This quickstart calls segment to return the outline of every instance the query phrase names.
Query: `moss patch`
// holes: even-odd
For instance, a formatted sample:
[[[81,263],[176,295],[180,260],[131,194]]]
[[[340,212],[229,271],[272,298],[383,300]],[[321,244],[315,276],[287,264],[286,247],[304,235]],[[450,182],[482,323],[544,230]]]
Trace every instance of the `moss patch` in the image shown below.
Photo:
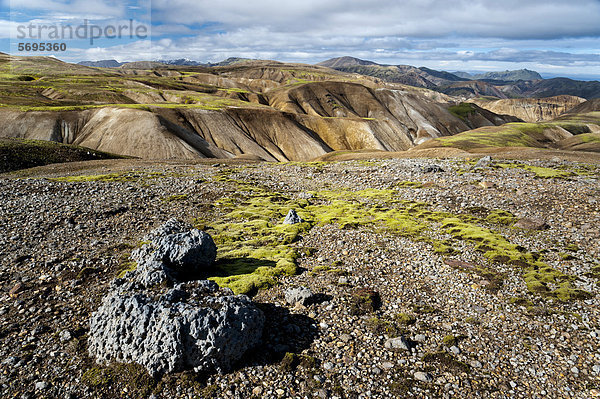
[[[381,300],[380,296],[378,292],[370,289],[362,288],[355,291],[352,295],[350,299],[350,313],[354,315],[362,315],[374,312],[381,307]]]
[[[124,364],[116,363],[106,367],[94,367],[89,369],[84,372],[81,378],[82,383],[86,385],[93,390],[100,396],[105,396],[119,397],[123,392],[127,392],[127,397],[138,398],[148,397],[156,387],[157,383],[146,371],[143,367],[136,364]]]
[[[394,186],[397,188],[422,188],[423,186],[423,184],[419,182],[405,181],[401,181],[403,182],[396,183]]]
[[[132,171],[128,172],[123,172],[98,175],[91,175],[71,176],[49,179],[49,180],[57,182],[67,182],[71,183],[84,182],[130,182],[165,177],[170,175],[160,172],[145,172]]]
[[[189,198],[189,195],[185,194],[175,194],[177,195],[173,195],[163,198],[162,201],[166,203],[181,201],[185,200]]]
[[[511,226],[518,220],[512,213],[506,211],[500,210],[495,210],[491,212],[486,216],[486,221],[491,223],[504,225]]]
[[[600,279],[600,264],[597,264],[591,268],[591,272],[588,274],[592,277],[598,279]]]
[[[535,255],[516,245],[512,244],[500,234],[472,223],[467,223],[455,218],[446,218],[441,226],[447,233],[457,238],[473,243],[478,251],[491,261],[508,264],[522,268],[524,279],[530,292],[554,297],[562,301],[587,297],[587,293],[574,287],[572,283],[576,278],[558,271],[543,262],[539,261]]]
[[[456,345],[458,341],[457,338],[453,335],[446,335],[442,340],[443,345],[450,347]]]
[[[410,314],[406,313],[399,313],[394,316],[394,319],[400,324],[406,326],[414,324],[417,320],[416,317]]]
[[[287,352],[284,356],[280,364],[280,368],[282,371],[289,372],[296,370],[296,368],[301,367],[308,370],[316,368],[318,365],[318,360],[311,356],[302,354],[298,354]]]
[[[550,179],[553,178],[566,178],[576,175],[572,172],[558,169],[534,166],[520,163],[499,163],[495,166],[503,168],[518,168],[526,170],[534,173],[536,178]]]
[[[207,226],[219,248],[217,273],[211,278],[221,285],[232,289],[237,293],[251,293],[275,284],[277,277],[284,274],[291,275],[297,273],[296,260],[299,255],[293,244],[300,235],[308,231],[316,224],[336,223],[347,228],[354,228],[363,225],[376,225],[404,234],[413,235],[427,227],[417,221],[409,214],[415,210],[411,207],[402,210],[386,209],[380,206],[369,209],[360,201],[383,199],[390,203],[399,201],[393,199],[395,190],[364,190],[355,192],[327,191],[315,193],[315,204],[305,200],[294,200],[275,192],[271,192],[264,188],[231,178],[235,169],[221,171],[214,180],[235,184],[238,188],[238,197],[224,199],[216,205],[227,212],[222,222]],[[305,222],[294,225],[285,225],[281,222],[292,207]],[[319,167],[323,165],[314,163],[304,166]]]
[[[128,262],[125,262],[121,264],[117,275],[118,278],[123,278],[127,272],[134,271],[137,269],[137,263],[132,261]]]
[[[449,112],[460,119],[464,121],[472,114],[473,114],[478,110],[473,104],[469,103],[465,103],[463,102],[458,105],[450,106],[448,109]]]
[[[239,198],[229,198],[217,203],[219,207],[229,210],[222,222],[212,224],[207,227],[219,249],[216,274],[210,278],[220,285],[230,288],[236,293],[252,293],[262,288],[267,288],[276,283],[276,278],[282,274],[293,275],[297,273],[296,260],[299,256],[298,250],[290,245],[298,239],[299,235],[309,230],[312,226],[309,214],[302,209],[308,204],[305,200],[293,200],[276,193],[270,193],[255,187],[247,200]],[[296,209],[300,217],[309,221],[293,225],[286,225],[282,223],[290,208]]]
[[[455,359],[449,354],[443,351],[438,352],[433,352],[427,353],[423,356],[422,360],[424,363],[433,364],[446,370],[456,372],[460,372],[467,373],[471,370],[470,366],[463,362],[461,362]]]
[[[375,334],[382,335],[384,334],[391,337],[396,337],[401,335],[405,333],[405,330],[397,323],[393,320],[389,320],[377,317],[373,317],[367,320],[367,325]]]
[[[413,312],[417,314],[432,314],[436,312],[436,310],[433,306],[426,304],[416,304],[412,306],[412,308]]]
[[[223,221],[207,226],[219,248],[217,270],[212,279],[221,285],[232,289],[237,293],[251,293],[275,284],[278,276],[297,274],[296,261],[299,255],[295,242],[316,224],[337,224],[343,228],[365,228],[396,234],[430,244],[434,251],[441,253],[453,253],[453,241],[461,240],[471,244],[490,261],[514,266],[521,271],[530,292],[555,298],[563,301],[586,297],[587,293],[572,286],[575,277],[557,271],[539,260],[539,256],[511,243],[501,234],[482,226],[490,224],[511,225],[516,218],[508,212],[498,210],[488,213],[484,219],[468,214],[455,214],[430,210],[427,204],[398,199],[398,191],[370,189],[354,191],[344,190],[311,192],[313,199],[293,199],[259,186],[231,178],[236,170],[230,169],[218,173],[216,180],[235,184],[238,188],[236,196],[222,200],[215,205],[226,212]],[[488,286],[495,289],[501,285],[503,276],[487,266],[479,266],[471,270],[489,281]],[[281,222],[292,207],[305,222],[294,225],[285,225]],[[352,301],[351,308],[353,312],[360,314],[367,312],[359,299],[359,294]],[[432,237],[432,230],[448,235],[451,239],[440,240]],[[326,271],[320,269],[313,272]]]

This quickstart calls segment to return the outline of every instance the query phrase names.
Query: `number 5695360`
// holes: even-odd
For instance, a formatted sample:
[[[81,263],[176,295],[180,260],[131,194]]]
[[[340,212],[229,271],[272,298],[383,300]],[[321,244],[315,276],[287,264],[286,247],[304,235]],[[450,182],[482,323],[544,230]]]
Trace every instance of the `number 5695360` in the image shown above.
[[[67,48],[66,43],[43,43],[45,42],[39,43],[36,42],[32,43],[18,43],[18,51],[22,52],[23,50],[28,52],[33,51],[47,52],[45,51],[66,51]]]

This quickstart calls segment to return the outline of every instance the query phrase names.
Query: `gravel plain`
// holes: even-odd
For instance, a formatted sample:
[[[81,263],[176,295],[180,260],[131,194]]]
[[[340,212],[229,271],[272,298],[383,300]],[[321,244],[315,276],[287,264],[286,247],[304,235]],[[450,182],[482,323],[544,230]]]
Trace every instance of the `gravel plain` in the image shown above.
[[[163,163],[100,161],[68,173],[112,176],[90,181],[58,181],[53,178],[65,175],[64,169],[47,167],[19,175],[3,175],[0,186],[0,396],[20,398],[170,397],[269,398],[382,398],[405,397],[432,398],[581,398],[600,397],[600,316],[598,279],[600,275],[600,167],[557,160],[521,161],[515,167],[475,169],[465,160],[392,159],[330,163]],[[309,192],[395,189],[395,199],[426,203],[431,211],[480,216],[493,210],[509,211],[516,218],[542,219],[548,227],[542,230],[521,229],[502,224],[484,224],[511,242],[540,255],[550,267],[573,277],[573,285],[589,294],[584,298],[565,301],[528,291],[520,267],[488,260],[469,241],[453,240],[433,222],[429,234],[435,239],[451,241],[454,253],[436,253],[430,243],[367,225],[346,226],[335,223],[317,224],[291,245],[298,250],[299,275],[280,277],[276,285],[253,296],[268,316],[263,343],[228,374],[199,376],[187,372],[154,381],[134,367],[99,367],[87,354],[88,319],[145,234],[173,216],[184,221],[218,221],[226,215],[217,201],[241,195],[235,182],[216,178],[223,175],[292,198],[312,198]],[[285,289],[306,286],[319,298],[307,306],[285,303]],[[571,173],[563,178],[540,178],[522,165],[532,165]],[[356,302],[366,291],[373,294],[367,308],[357,309]],[[439,170],[425,171],[434,164]]]

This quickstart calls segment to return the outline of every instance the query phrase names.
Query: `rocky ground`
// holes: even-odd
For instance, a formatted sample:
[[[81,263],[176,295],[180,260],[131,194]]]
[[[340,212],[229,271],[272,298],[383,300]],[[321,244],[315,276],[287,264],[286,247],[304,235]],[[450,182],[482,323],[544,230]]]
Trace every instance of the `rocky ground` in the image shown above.
[[[195,164],[104,161],[71,167],[70,175],[94,174],[96,178],[53,180],[65,171],[48,167],[30,173],[24,178],[9,174],[0,179],[0,396],[20,398],[47,397],[75,398],[116,397],[349,398],[422,397],[437,398],[474,397],[590,398],[600,396],[600,316],[598,279],[600,275],[600,205],[600,167],[555,159],[473,169],[473,164],[462,160],[394,159],[305,164],[299,163]],[[488,260],[472,241],[456,239],[434,219],[418,237],[369,223],[318,222],[291,245],[298,253],[299,275],[280,277],[276,286],[257,292],[253,298],[268,316],[262,344],[225,375],[202,375],[186,372],[153,380],[137,365],[97,365],[87,352],[88,320],[108,291],[110,281],[130,265],[128,257],[147,232],[173,217],[189,222],[220,223],[228,214],[219,201],[230,197],[243,204],[247,193],[241,184],[260,186],[263,192],[278,192],[292,199],[307,198],[309,202],[328,204],[318,193],[328,190],[346,193],[364,190],[360,202],[373,207],[374,211],[406,206],[401,200],[425,203],[434,214],[472,215],[477,224],[504,237],[569,279],[573,296],[566,298],[552,294],[556,281],[547,282],[548,292],[533,292],[527,287],[522,265]],[[317,295],[310,304],[287,304],[285,290],[303,285]],[[548,224],[543,230],[513,227],[523,217]],[[496,221],[485,217],[498,210],[509,212],[508,220]],[[394,190],[392,203],[378,194],[389,189]],[[438,242],[446,243],[453,251],[435,251]]]

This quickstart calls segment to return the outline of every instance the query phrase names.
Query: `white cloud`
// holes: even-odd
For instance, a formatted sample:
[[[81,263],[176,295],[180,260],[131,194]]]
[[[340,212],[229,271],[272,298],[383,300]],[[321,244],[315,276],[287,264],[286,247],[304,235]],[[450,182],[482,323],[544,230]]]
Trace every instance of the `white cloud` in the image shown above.
[[[126,14],[126,8],[123,2],[115,0],[96,0],[92,1],[86,0],[10,0],[7,7],[16,15],[23,15],[25,11],[28,13],[24,15],[31,15],[31,13],[37,13],[49,18],[64,18],[81,17],[89,19],[97,19],[109,17],[115,18],[124,17]]]
[[[7,20],[0,20],[0,39],[5,38],[10,38],[12,34],[13,35],[15,34],[17,27],[19,24],[13,21]]]
[[[257,0],[250,2],[241,2],[237,0],[153,0],[153,16],[159,20],[173,24],[203,24],[209,22],[218,22],[226,30],[253,27],[264,27],[271,32],[319,32],[323,35],[366,36],[404,36],[416,38],[425,38],[451,35],[508,38],[512,39],[596,36],[600,34],[600,3],[596,0],[574,0],[566,2],[562,0],[505,0],[501,2],[489,0],[458,0],[450,2],[443,0],[406,0],[402,1],[378,0],[367,1],[347,0],[310,0],[287,2],[268,0]]]
[[[102,0],[91,2],[87,0],[5,0],[20,20],[39,18],[46,20],[75,21],[91,15],[107,19],[128,19],[133,9],[138,17],[152,8],[153,30],[153,51],[139,49],[138,44],[123,44],[107,43],[108,48],[82,49],[69,55],[81,59],[116,58],[122,60],[169,58],[188,58],[200,61],[218,61],[231,56],[277,59],[287,61],[317,62],[334,56],[349,55],[390,64],[408,63],[448,69],[455,67],[518,68],[522,65],[537,66],[541,69],[568,68],[586,73],[593,69],[600,70],[600,0],[505,0],[501,2],[493,0],[370,0],[309,0],[286,2],[279,0]],[[0,38],[5,37],[12,25],[2,24]]]
[[[600,35],[600,2],[596,0],[529,0],[507,0],[500,2],[488,0],[459,0],[450,2],[439,0],[408,0],[397,2],[386,0],[359,1],[355,0],[309,0],[285,3],[271,0],[258,0],[242,3],[232,0],[213,1],[203,0],[153,0],[153,17],[170,28],[162,31],[185,35],[184,30],[193,27],[197,34],[173,40],[169,45],[158,45],[156,51],[166,58],[178,58],[182,56],[203,61],[213,61],[232,56],[313,62],[340,55],[350,55],[392,64],[407,63],[441,66],[454,59],[457,63],[486,62],[490,65],[529,63],[544,65],[568,65],[582,69],[600,65],[597,55]],[[158,29],[154,37],[161,35]]]

